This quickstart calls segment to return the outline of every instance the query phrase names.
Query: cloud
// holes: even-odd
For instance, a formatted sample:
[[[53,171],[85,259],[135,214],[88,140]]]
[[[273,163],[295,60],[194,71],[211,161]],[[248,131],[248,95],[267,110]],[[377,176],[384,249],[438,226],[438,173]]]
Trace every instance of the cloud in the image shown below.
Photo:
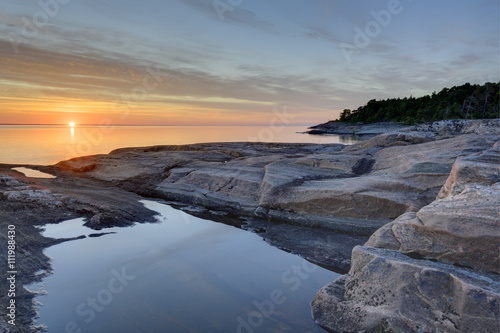
[[[249,27],[253,29],[260,30],[265,32],[275,34],[279,32],[275,25],[260,18],[252,11],[246,9],[241,6],[232,6],[228,3],[224,1],[210,0],[179,0],[180,2],[189,6],[205,14],[214,19],[219,20],[222,22],[238,26]],[[223,6],[219,5],[223,3]]]
[[[305,32],[302,34],[307,38],[316,39],[321,41],[325,41],[336,44],[347,43],[351,42],[352,44],[352,41],[343,40],[339,38],[333,34],[329,31],[328,30],[317,27],[307,27]]]
[[[271,106],[284,104],[299,109],[328,109],[340,99],[331,90],[331,82],[324,78],[306,77],[284,73],[278,74],[258,66],[249,66],[235,78],[224,78],[199,70],[168,67],[163,64],[149,64],[139,63],[132,57],[102,54],[82,55],[42,49],[33,46],[25,45],[21,53],[5,52],[11,47],[8,41],[0,40],[0,66],[3,70],[0,74],[0,80],[10,88],[10,97],[30,96],[64,100],[75,99],[94,101],[98,100],[113,103],[130,93],[136,87],[141,87],[144,78],[153,69],[161,74],[162,84],[139,102],[159,106],[186,106],[202,108],[213,108],[233,113],[244,112],[271,112]]]

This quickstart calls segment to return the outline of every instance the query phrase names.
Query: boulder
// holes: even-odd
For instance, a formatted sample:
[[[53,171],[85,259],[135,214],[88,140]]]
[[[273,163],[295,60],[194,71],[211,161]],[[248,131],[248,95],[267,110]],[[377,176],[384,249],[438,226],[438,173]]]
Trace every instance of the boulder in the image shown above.
[[[358,246],[352,251],[352,265],[349,274],[340,277],[320,290],[312,303],[312,311],[316,322],[327,330],[335,332],[450,332],[498,332],[500,328],[500,280],[497,274],[485,273],[479,274],[474,270],[427,260],[411,258],[398,251]]]
[[[443,200],[438,200],[423,208],[419,212],[404,214],[389,224],[376,231],[365,245],[369,246],[396,250],[407,253],[452,264],[493,272],[500,273],[500,217],[499,213],[500,201],[500,182],[489,187],[476,185],[469,186],[461,193]]]
[[[490,185],[497,182],[500,182],[500,142],[496,142],[492,148],[486,151],[459,158],[454,164],[449,177],[439,194],[439,198],[445,198],[451,195],[459,193],[463,190],[466,184]]]

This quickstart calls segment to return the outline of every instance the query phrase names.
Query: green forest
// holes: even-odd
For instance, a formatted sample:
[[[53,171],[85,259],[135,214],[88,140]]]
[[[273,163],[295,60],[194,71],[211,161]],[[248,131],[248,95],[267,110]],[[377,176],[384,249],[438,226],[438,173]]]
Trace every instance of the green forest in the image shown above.
[[[463,85],[450,88],[444,88],[440,92],[416,98],[412,97],[386,99],[384,100],[371,100],[365,105],[353,110],[344,109],[337,121],[353,123],[397,122],[409,125],[419,123],[448,119],[479,119],[500,118],[500,113],[499,109],[500,99],[499,90],[500,82],[496,83],[486,83],[482,85],[467,83]]]

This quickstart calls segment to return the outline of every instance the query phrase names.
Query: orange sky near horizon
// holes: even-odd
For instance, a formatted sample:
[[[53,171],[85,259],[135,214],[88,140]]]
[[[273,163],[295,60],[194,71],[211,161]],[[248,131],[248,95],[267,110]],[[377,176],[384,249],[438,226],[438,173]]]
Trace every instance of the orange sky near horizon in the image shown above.
[[[228,114],[228,110],[204,108],[174,107],[169,108],[165,107],[142,105],[127,108],[122,104],[107,102],[86,100],[76,101],[75,100],[32,103],[19,103],[14,107],[7,105],[10,103],[4,103],[5,98],[0,98],[0,108],[4,109],[0,117],[0,124],[67,124],[72,121],[78,124],[85,124],[142,125],[204,125],[208,126],[227,125],[266,125],[270,124],[285,125],[305,125],[317,123],[308,116],[290,114],[286,107],[280,109],[269,105],[269,110],[275,110],[276,114],[264,110],[260,112],[254,112],[250,114],[243,112]],[[321,112],[316,121],[320,122],[325,119]]]
[[[331,112],[327,113],[319,108],[303,113],[301,109],[286,106],[277,106],[270,102],[241,99],[229,97],[190,96],[168,95],[168,87],[158,86],[159,93],[149,93],[139,83],[126,93],[115,91],[113,86],[108,87],[108,91],[103,90],[98,99],[91,99],[80,91],[73,91],[60,87],[42,88],[37,84],[24,84],[22,90],[24,96],[20,97],[17,91],[9,96],[0,96],[0,124],[66,124],[72,121],[78,124],[95,124],[108,123],[118,125],[264,125],[275,123],[290,125],[303,125],[314,124],[336,117],[339,113]],[[0,90],[5,92],[14,91],[14,87],[19,87],[19,82],[3,80],[0,83]],[[38,70],[38,64],[32,64],[34,73]],[[86,85],[74,79],[71,84]],[[66,75],[71,77],[73,72],[69,70]]]
[[[304,125],[315,124],[329,119],[323,110],[317,110],[316,116],[311,112],[304,113],[290,112],[290,108],[286,106],[281,107],[275,106],[271,103],[231,99],[213,98],[200,98],[189,96],[176,96],[172,98],[165,96],[150,96],[146,102],[134,101],[132,93],[128,94],[123,94],[116,100],[107,99],[95,100],[91,99],[41,95],[37,96],[36,86],[31,97],[0,97],[0,124],[67,124],[72,121],[79,124],[150,125],[204,125],[208,126],[223,125],[266,125],[270,124],[285,125]],[[218,107],[210,107],[210,104],[225,104],[226,108]],[[236,108],[243,105],[251,111]],[[231,109],[231,103],[235,107],[236,112]],[[24,88],[24,92],[29,92],[30,88]],[[332,112],[330,118],[336,115]],[[171,103],[164,103],[170,99]]]

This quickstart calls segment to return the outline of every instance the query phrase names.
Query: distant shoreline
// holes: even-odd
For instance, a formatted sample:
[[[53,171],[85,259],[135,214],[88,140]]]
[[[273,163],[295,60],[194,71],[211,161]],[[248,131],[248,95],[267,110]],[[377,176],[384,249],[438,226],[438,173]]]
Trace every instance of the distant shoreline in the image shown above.
[[[362,123],[345,123],[337,121],[328,121],[328,122],[309,127],[310,130],[306,132],[307,134],[318,135],[331,134],[342,135],[365,136],[373,136],[393,131],[400,130],[410,127],[410,126],[392,122],[381,122],[368,124]]]

